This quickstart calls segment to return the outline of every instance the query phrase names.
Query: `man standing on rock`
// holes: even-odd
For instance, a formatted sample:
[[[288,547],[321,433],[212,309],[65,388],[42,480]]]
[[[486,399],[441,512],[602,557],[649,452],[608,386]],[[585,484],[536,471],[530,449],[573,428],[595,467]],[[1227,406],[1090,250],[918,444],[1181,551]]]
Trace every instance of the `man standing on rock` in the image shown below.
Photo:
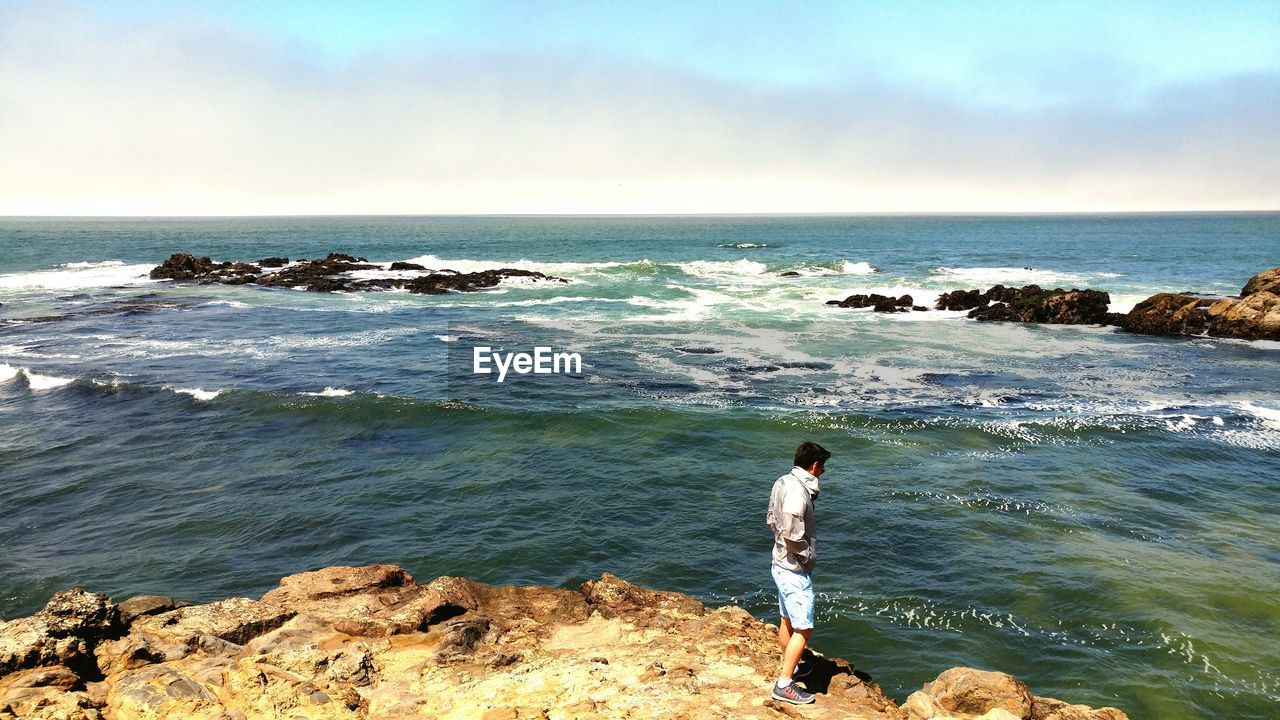
[[[819,478],[831,453],[816,443],[805,441],[796,450],[793,469],[778,479],[772,488],[766,520],[774,538],[772,554],[772,574],[778,590],[780,617],[778,639],[783,652],[778,678],[772,690],[773,699],[796,704],[814,703],[814,695],[798,687],[792,677],[814,627],[814,592],[810,574],[816,560],[816,530],[813,516],[814,500],[819,494]]]

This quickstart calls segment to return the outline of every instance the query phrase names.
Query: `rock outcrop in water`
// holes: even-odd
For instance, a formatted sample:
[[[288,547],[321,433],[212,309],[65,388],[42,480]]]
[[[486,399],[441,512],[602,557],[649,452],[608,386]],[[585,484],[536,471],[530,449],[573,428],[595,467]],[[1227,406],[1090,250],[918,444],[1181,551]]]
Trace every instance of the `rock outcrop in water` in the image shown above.
[[[1108,308],[1110,301],[1109,293],[1090,289],[1046,290],[1037,285],[1029,285],[1019,288],[997,285],[984,292],[965,290],[943,293],[934,306],[941,310],[969,310],[967,317],[983,321],[1009,321],[1048,324],[1102,324],[1109,320]]]
[[[388,269],[347,254],[331,253],[323,259],[290,263],[287,258],[276,257],[263,259],[257,263],[233,262],[216,263],[207,257],[195,257],[186,253],[176,253],[150,272],[150,278],[235,285],[254,284],[270,287],[304,288],[311,291],[323,292],[344,291],[375,291],[402,288],[417,294],[441,294],[452,291],[467,292],[493,287],[506,278],[523,277],[544,281],[569,282],[565,279],[517,268],[500,268],[463,274],[449,269],[429,270],[419,264],[398,262],[391,265],[390,270],[401,272],[419,272],[419,276],[356,280],[349,274],[358,271],[380,271]]]
[[[1116,324],[1131,332],[1156,335],[1203,335],[1250,340],[1280,340],[1280,266],[1254,276],[1243,287],[1239,298],[1203,296],[1192,293],[1161,293],[1147,299],[1137,305],[1126,315],[1119,317]]]
[[[853,294],[842,300],[830,300],[825,304],[845,308],[872,308],[877,312],[891,313],[895,312],[924,311],[927,307],[914,305],[914,301],[911,295],[903,295],[897,298],[876,294]]]
[[[981,321],[1008,321],[1024,323],[1114,325],[1132,333],[1171,336],[1182,335],[1280,341],[1280,266],[1256,275],[1245,284],[1238,298],[1204,295],[1193,293],[1160,293],[1140,302],[1127,314],[1109,312],[1110,295],[1095,289],[1047,290],[1037,285],[1027,285],[1020,288],[997,285],[986,290],[958,290],[941,294],[934,305],[937,310],[968,311],[967,317]],[[912,306],[909,294],[896,298],[873,294],[855,294],[841,300],[828,300],[827,305],[848,308],[871,307],[880,312],[896,312],[926,309]]]
[[[420,586],[399,566],[333,567],[286,577],[261,599],[237,598],[186,607],[165,597],[138,597],[117,605],[104,595],[77,589],[58,593],[41,612],[0,625],[0,718],[90,719],[228,718],[474,718],[485,720],[536,718],[764,718],[797,717],[893,720],[948,718],[1001,720],[1124,720],[1125,714],[1109,707],[1097,710],[1032,695],[1024,683],[1004,674],[953,668],[898,707],[864,674],[844,660],[814,656],[814,673],[804,682],[820,696],[816,705],[797,708],[768,699],[768,687],[776,672],[777,650],[774,630],[737,607],[708,608],[689,596],[640,588],[607,574],[576,591],[544,587],[492,586],[446,576]]]

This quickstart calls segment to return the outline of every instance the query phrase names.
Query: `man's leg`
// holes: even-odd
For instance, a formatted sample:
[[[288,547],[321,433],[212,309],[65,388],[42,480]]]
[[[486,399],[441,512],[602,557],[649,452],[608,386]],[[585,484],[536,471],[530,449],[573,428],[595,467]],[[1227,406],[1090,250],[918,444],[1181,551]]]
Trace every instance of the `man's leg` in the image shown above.
[[[780,620],[777,635],[780,647],[784,652],[787,647],[792,635],[792,630],[789,618],[783,616]]]
[[[813,632],[813,628],[791,630],[788,642],[784,645],[779,676],[779,680],[785,680],[790,681],[807,643]],[[781,630],[779,636],[781,637]]]

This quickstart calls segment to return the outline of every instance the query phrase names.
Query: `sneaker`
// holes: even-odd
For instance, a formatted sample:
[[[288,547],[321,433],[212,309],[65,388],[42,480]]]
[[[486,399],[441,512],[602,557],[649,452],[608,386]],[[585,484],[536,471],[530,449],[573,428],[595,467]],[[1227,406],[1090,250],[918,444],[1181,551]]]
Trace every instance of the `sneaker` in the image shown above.
[[[773,699],[793,704],[809,704],[815,702],[815,696],[811,693],[805,691],[799,688],[794,681],[784,687],[780,688],[774,682],[772,693]]]

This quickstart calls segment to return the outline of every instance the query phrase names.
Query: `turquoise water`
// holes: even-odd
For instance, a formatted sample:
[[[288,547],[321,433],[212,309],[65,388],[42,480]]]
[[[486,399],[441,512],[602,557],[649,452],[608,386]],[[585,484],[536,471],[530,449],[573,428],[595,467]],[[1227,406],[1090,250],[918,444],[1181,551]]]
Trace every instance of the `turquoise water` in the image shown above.
[[[1108,290],[1118,311],[1157,291],[1235,292],[1254,273],[1280,264],[1280,214],[1047,217],[334,218],[142,220],[0,220],[0,618],[34,611],[54,591],[77,583],[119,597],[154,591],[198,601],[266,591],[281,575],[330,564],[400,563],[421,579],[451,573],[486,581],[572,585],[605,572],[773,617],[764,501],[800,439],[815,439],[834,453],[819,502],[818,649],[850,658],[900,700],[948,666],[964,664],[1014,672],[1040,693],[1090,705],[1117,704],[1136,718],[1271,718],[1280,695],[1280,392],[1280,343],[1138,337],[1107,328],[978,324],[946,311],[889,316],[823,305],[853,292],[909,293],[923,305],[945,290],[1023,283]],[[515,265],[567,278],[571,283],[506,283],[491,292],[430,297],[397,293],[334,294],[146,281],[146,272],[176,250],[241,261],[276,255],[313,258],[334,251],[464,270]],[[542,345],[582,354],[582,374],[510,377],[504,384],[467,371],[476,345],[519,351]]]

